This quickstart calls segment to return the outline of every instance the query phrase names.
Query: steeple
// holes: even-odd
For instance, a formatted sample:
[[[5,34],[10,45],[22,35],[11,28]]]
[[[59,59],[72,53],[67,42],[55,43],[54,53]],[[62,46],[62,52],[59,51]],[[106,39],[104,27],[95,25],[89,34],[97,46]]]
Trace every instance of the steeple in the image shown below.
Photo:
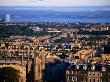
[[[77,32],[75,32],[74,36],[75,40],[75,44],[77,44]]]

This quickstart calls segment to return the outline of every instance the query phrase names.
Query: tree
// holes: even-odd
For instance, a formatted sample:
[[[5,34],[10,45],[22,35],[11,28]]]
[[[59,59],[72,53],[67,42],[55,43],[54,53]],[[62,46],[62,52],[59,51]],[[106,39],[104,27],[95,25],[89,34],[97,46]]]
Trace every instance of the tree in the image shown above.
[[[11,67],[2,67],[4,68],[0,68],[0,82],[19,82],[20,74],[19,76],[20,72],[19,71]]]
[[[66,62],[61,62],[56,60],[55,62],[46,64],[46,68],[44,71],[43,69],[44,77],[43,79],[47,82],[61,82],[61,81],[65,82],[66,81],[65,78],[66,80],[66,75],[65,74],[66,70],[70,64]]]

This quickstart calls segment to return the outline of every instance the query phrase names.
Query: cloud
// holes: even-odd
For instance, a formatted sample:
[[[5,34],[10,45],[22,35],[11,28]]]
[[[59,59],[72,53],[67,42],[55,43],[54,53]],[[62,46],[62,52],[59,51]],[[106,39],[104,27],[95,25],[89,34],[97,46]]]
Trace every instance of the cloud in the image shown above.
[[[109,5],[110,7],[110,0],[0,0],[0,6],[105,6]]]
[[[31,0],[27,2],[33,2],[42,1],[44,0]]]

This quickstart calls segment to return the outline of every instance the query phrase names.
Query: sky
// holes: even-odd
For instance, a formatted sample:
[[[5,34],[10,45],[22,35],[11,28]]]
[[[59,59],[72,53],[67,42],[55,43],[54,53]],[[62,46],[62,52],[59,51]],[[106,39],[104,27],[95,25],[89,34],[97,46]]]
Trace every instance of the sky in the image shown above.
[[[110,6],[110,0],[0,0],[0,6],[31,6],[40,7],[38,6],[43,7],[51,7],[49,6],[56,7],[65,7],[80,6]]]

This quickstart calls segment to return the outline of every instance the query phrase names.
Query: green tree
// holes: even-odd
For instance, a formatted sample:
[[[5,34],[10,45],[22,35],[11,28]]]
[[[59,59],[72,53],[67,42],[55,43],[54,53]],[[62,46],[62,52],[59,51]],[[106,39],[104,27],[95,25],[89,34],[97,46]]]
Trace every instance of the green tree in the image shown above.
[[[19,82],[20,74],[21,73],[17,70],[11,67],[2,67],[4,68],[0,68],[0,82]]]

